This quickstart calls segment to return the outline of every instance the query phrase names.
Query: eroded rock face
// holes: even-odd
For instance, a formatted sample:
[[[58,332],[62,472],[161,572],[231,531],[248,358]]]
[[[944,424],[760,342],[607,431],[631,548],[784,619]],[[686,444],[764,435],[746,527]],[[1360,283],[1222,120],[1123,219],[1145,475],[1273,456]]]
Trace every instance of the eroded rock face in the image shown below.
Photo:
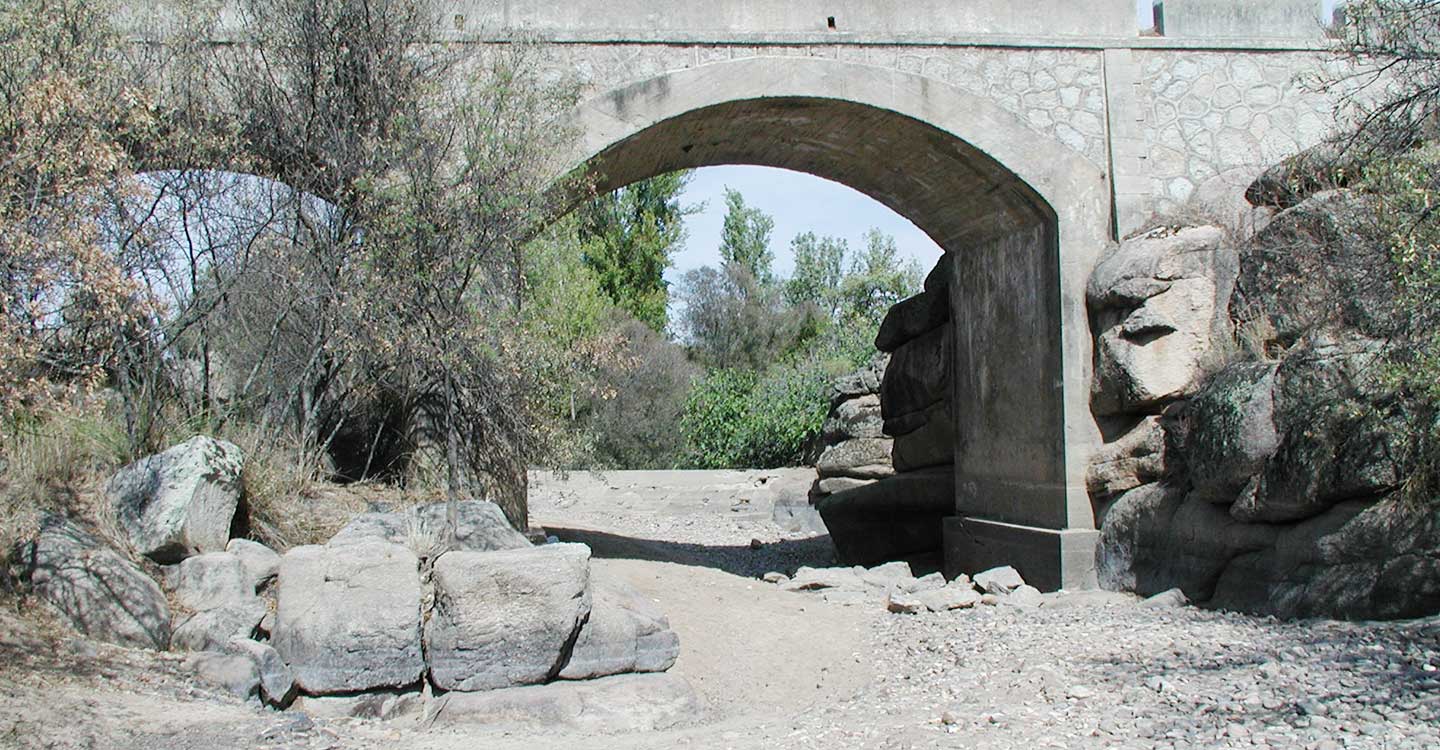
[[[260,543],[245,539],[231,539],[226,547],[226,551],[240,559],[252,590],[257,591],[272,582],[278,573],[280,556],[268,547]]]
[[[248,599],[226,603],[187,616],[175,626],[171,640],[172,649],[190,651],[221,651],[234,638],[250,639],[268,611],[266,603],[258,597],[252,596]]]
[[[906,343],[942,326],[949,322],[949,309],[948,290],[944,287],[931,290],[926,290],[893,306],[887,313],[880,326],[875,342],[876,348],[883,352],[893,352]]]
[[[881,385],[880,396],[884,419],[890,420],[904,415],[922,411],[949,397],[949,369],[952,358],[951,342],[954,334],[953,324],[946,324],[900,346],[892,355]]]
[[[425,634],[432,682],[444,690],[474,691],[540,683],[556,678],[563,667],[566,650],[573,644],[582,623],[590,615],[592,603],[589,581],[589,548],[579,544],[553,544],[525,549],[488,552],[452,551],[437,557],[432,576],[435,587],[435,603]]]
[[[1087,489],[1091,496],[1096,498],[1109,497],[1145,484],[1159,481],[1165,473],[1166,435],[1159,416],[1153,415],[1144,418],[1114,441],[1106,444],[1091,458],[1087,473]]]
[[[175,563],[197,553],[224,551],[241,495],[240,475],[243,455],[237,445],[203,436],[198,436],[156,455],[148,457],[122,468],[108,483],[106,493],[122,528],[138,551],[161,563]]]
[[[194,556],[182,561],[169,576],[176,599],[183,608],[199,611],[209,610],[223,605],[254,599],[254,587],[240,557],[224,552],[213,552]]]
[[[1193,227],[1171,234],[1160,232],[1125,241],[1096,267],[1086,291],[1096,334],[1096,376],[1091,409],[1098,415],[1136,412],[1192,393],[1212,348],[1217,304],[1228,295],[1227,280],[1233,278],[1233,252],[1226,249],[1224,231],[1215,227]]]
[[[835,477],[848,477],[860,479],[874,479],[886,477],[895,473],[891,460],[892,440],[881,438],[862,438],[850,440],[827,447],[817,462],[817,470],[822,478]]]
[[[592,606],[588,620],[583,624],[569,659],[559,675],[562,679],[585,679],[632,672],[658,672],[668,670],[679,655],[679,641],[662,612],[630,586],[617,581],[595,581],[592,588]]]
[[[335,547],[304,546],[291,549],[282,559],[277,584],[277,608],[271,644],[291,668],[297,685],[308,694],[325,694],[410,685],[420,680],[425,668],[421,645],[421,585],[416,554],[399,545],[372,540]]]
[[[592,731],[615,732],[644,732],[664,729],[693,718],[701,709],[693,688],[683,679],[673,674],[639,674],[614,676],[599,679],[503,689],[479,693],[453,692],[438,699],[433,714],[435,726],[451,726],[471,724],[543,727],[569,726]]]
[[[857,438],[883,438],[880,398],[874,394],[868,394],[843,401],[834,407],[824,423],[821,433],[826,440],[835,442]]]
[[[31,581],[37,595],[61,612],[78,631],[96,639],[125,646],[162,650],[168,646],[170,639],[170,613],[165,596],[159,585],[138,567],[87,530],[68,520],[52,517],[44,519],[38,538],[27,550]]]

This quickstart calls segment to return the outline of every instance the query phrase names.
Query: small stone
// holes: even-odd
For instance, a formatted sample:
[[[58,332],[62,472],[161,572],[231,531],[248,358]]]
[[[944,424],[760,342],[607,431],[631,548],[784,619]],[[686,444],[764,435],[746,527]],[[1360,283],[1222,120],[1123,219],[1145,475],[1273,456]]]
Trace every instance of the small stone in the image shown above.
[[[1016,569],[1011,566],[1004,566],[987,570],[974,576],[974,582],[976,586],[987,593],[996,594],[1007,594],[1026,584]]]
[[[749,545],[751,550],[759,550],[763,548],[764,544],[757,538],[752,538]]]
[[[782,584],[788,582],[790,579],[786,574],[773,571],[765,573],[762,577],[762,580],[768,583],[777,584]]]
[[[1092,697],[1096,694],[1093,689],[1083,685],[1073,685],[1067,691],[1067,697],[1078,700],[1084,700]]]
[[[941,720],[942,724],[949,726],[961,724],[961,718],[954,712],[947,710],[942,713]]]
[[[1182,607],[1189,604],[1189,599],[1180,588],[1173,588],[1149,597],[1142,601],[1139,606],[1150,609],[1165,609]]]
[[[887,610],[894,613],[909,614],[916,614],[926,609],[925,605],[916,598],[900,591],[893,591],[887,596],[886,605]]]
[[[993,594],[985,593],[980,598],[980,604],[988,606],[997,606],[1001,598]]]
[[[1043,596],[1038,589],[1027,585],[1021,585],[1001,600],[1004,604],[1024,608],[1033,608],[1041,606],[1044,601]]]
[[[910,581],[908,588],[901,588],[907,593],[919,593],[941,588],[946,585],[946,581],[943,575],[939,573],[932,573]]]

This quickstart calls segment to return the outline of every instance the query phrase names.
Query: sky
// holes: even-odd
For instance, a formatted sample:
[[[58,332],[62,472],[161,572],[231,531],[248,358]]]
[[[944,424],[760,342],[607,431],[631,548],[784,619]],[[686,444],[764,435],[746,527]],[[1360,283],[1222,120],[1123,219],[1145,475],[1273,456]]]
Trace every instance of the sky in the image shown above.
[[[697,169],[680,198],[685,205],[704,204],[703,210],[687,218],[685,248],[673,257],[674,265],[665,275],[674,284],[685,272],[705,265],[718,266],[721,229],[725,213],[724,188],[739,190],[748,205],[761,209],[776,220],[770,247],[775,256],[775,270],[779,276],[788,276],[793,268],[793,257],[789,249],[791,240],[798,234],[808,231],[845,239],[853,250],[862,247],[865,232],[874,227],[894,237],[901,256],[918,260],[923,271],[928,272],[943,253],[930,238],[903,217],[865,195],[843,185],[802,173],[766,167],[742,166],[722,166]]]

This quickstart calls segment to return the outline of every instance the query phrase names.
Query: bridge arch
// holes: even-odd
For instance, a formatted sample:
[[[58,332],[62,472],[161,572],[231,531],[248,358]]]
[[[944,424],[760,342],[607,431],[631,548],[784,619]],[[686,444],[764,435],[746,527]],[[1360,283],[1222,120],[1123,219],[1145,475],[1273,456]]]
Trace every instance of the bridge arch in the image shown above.
[[[1088,407],[1091,356],[1084,284],[1110,233],[1111,208],[1106,170],[1046,135],[1038,133],[994,102],[923,76],[831,59],[762,57],[708,64],[622,85],[586,100],[573,115],[579,142],[562,166],[588,169],[604,191],[672,170],[724,164],[748,164],[787,168],[840,182],[871,196],[906,217],[943,247],[954,318],[952,401],[957,411],[956,506],[962,522],[947,530],[946,563],[971,571],[991,560],[1044,559],[1044,584],[1084,587],[1092,582],[1094,518],[1084,484],[1084,465],[1099,437]]]

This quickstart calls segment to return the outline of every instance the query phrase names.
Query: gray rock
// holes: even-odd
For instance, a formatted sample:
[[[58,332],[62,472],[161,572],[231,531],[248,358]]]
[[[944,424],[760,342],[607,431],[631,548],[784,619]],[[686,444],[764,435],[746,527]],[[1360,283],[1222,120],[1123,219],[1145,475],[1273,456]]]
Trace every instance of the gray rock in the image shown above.
[[[860,578],[866,584],[874,588],[886,589],[896,586],[901,586],[914,580],[913,572],[909,563],[902,561],[892,561],[868,569]]]
[[[832,385],[831,395],[832,403],[860,396],[879,393],[884,372],[886,371],[890,358],[888,354],[881,353],[874,356],[866,366],[853,373],[836,378]]]
[[[562,726],[593,732],[617,733],[646,732],[667,729],[697,716],[702,707],[689,683],[674,674],[661,673],[612,676],[594,680],[555,683],[482,692],[450,692],[436,700],[431,722],[435,726],[494,725],[552,728]]]
[[[402,723],[408,721],[417,722],[423,719],[427,704],[426,695],[420,690],[377,690],[354,695],[332,696],[300,696],[296,698],[291,710],[302,711],[317,718],[332,719],[360,719]]]
[[[773,571],[765,573],[762,577],[762,580],[768,583],[777,584],[782,584],[788,582],[790,579],[786,574]]]
[[[258,694],[260,683],[260,673],[254,662],[246,656],[234,654],[213,652],[197,652],[186,660],[185,666],[203,682],[219,687],[243,699],[251,698]]]
[[[176,650],[195,651],[222,651],[232,638],[250,638],[256,631],[261,621],[269,611],[264,601],[252,595],[248,600],[232,602],[194,613],[176,624],[171,639],[171,648]]]
[[[881,387],[882,415],[887,420],[917,412],[921,412],[949,396],[949,372],[954,325],[948,323],[904,344],[893,353]]]
[[[341,546],[358,542],[381,540],[406,546],[421,557],[432,557],[446,550],[481,551],[523,549],[532,546],[525,535],[513,528],[497,504],[482,500],[456,502],[457,521],[453,541],[448,529],[448,503],[436,503],[388,513],[367,513],[356,516],[328,542],[329,546]]]
[[[1127,240],[1097,265],[1086,289],[1096,335],[1096,363],[1092,407],[1096,414],[1105,415],[1143,410],[1192,393],[1204,371],[1204,364],[1214,348],[1218,309],[1228,293],[1228,280],[1233,277],[1233,254],[1225,245],[1224,231],[1216,227],[1191,227],[1174,233],[1159,231]]]
[[[872,479],[859,479],[851,477],[829,477],[818,480],[816,487],[819,494],[832,494],[870,485],[879,480]]]
[[[544,682],[555,678],[563,666],[563,655],[592,609],[589,581],[590,548],[580,544],[554,544],[524,549],[483,552],[448,552],[437,558],[432,576],[435,586],[435,606],[425,632],[432,682],[444,690],[485,690]]]
[[[36,594],[60,612],[78,631],[96,639],[125,646],[163,650],[169,645],[171,617],[165,596],[159,585],[132,562],[74,522],[52,516],[43,519],[38,538],[24,549],[24,556]]]
[[[226,643],[225,652],[231,654],[247,658],[254,664],[258,678],[260,694],[263,700],[269,704],[283,706],[293,697],[295,685],[291,671],[276,651],[268,645],[245,638],[233,638]]]
[[[226,551],[240,559],[253,591],[258,591],[273,580],[278,573],[280,561],[280,555],[263,544],[246,539],[231,539],[226,547]]]
[[[112,477],[105,491],[121,527],[137,550],[160,563],[173,563],[198,553],[224,551],[241,494],[240,475],[243,461],[240,449],[233,444],[202,436],[198,436],[167,450],[124,467]]]
[[[1168,609],[1182,607],[1189,604],[1189,600],[1180,588],[1172,588],[1144,599],[1138,606],[1150,609]]]
[[[886,600],[886,609],[892,613],[907,614],[915,614],[926,610],[925,604],[915,595],[896,590],[888,594]]]
[[[176,600],[182,607],[195,611],[204,611],[232,604],[241,603],[256,598],[250,578],[240,558],[227,552],[212,552],[192,556],[182,561],[169,576]]]
[[[1043,594],[1036,588],[1026,585],[1021,585],[1000,599],[1000,603],[1011,606],[1026,608],[1033,608],[1041,606],[1044,602]]]
[[[558,676],[563,679],[586,679],[630,672],[660,672],[671,668],[679,654],[679,642],[666,617],[651,603],[630,586],[616,581],[597,582],[592,585],[592,605],[588,620],[582,625],[569,660]]]
[[[817,461],[816,468],[822,478],[839,477],[849,477],[863,479],[879,479],[895,474],[891,461],[891,440],[884,438],[858,438],[831,445],[825,449]]]
[[[948,585],[942,573],[935,572],[915,579],[913,582],[909,582],[901,589],[909,593],[920,593],[933,590],[937,590]]]
[[[833,406],[822,427],[822,437],[828,444],[856,438],[878,438],[883,437],[882,429],[883,423],[880,413],[881,409],[879,395],[868,394],[842,401]]]
[[[1117,439],[1102,446],[1090,459],[1086,475],[1087,490],[1092,498],[1109,497],[1142,485],[1159,481],[1165,473],[1166,436],[1159,416],[1146,416]]]
[[[956,444],[954,419],[948,399],[937,402],[920,414],[924,419],[915,429],[894,438],[892,450],[892,462],[897,472],[911,472],[933,467],[949,466],[954,463]]]
[[[926,291],[902,301],[891,307],[882,321],[875,340],[876,349],[883,352],[894,352],[903,345],[950,322],[948,292],[944,287],[931,291]]]
[[[425,667],[421,649],[420,612],[421,591],[417,556],[403,546],[371,540],[336,547],[304,546],[292,549],[282,557],[277,587],[278,604],[271,644],[291,668],[299,688],[313,695],[412,685],[420,679]]]
[[[1003,566],[984,571],[973,576],[974,585],[986,593],[997,594],[1007,594],[1025,585],[1023,578],[1012,566]]]
[[[941,588],[921,592],[915,595],[916,599],[932,612],[942,612],[951,610],[972,608],[980,603],[981,595],[968,585],[960,586],[948,585]]]
[[[1277,365],[1264,363],[1236,363],[1214,375],[1186,406],[1182,412],[1184,457],[1196,496],[1214,502],[1229,504],[1251,484],[1280,446],[1281,438],[1276,422],[1274,393]]]
[[[954,472],[948,467],[900,474],[866,486],[817,499],[817,507],[834,542],[839,559],[847,563],[872,564],[940,551],[943,519],[955,513]]]

